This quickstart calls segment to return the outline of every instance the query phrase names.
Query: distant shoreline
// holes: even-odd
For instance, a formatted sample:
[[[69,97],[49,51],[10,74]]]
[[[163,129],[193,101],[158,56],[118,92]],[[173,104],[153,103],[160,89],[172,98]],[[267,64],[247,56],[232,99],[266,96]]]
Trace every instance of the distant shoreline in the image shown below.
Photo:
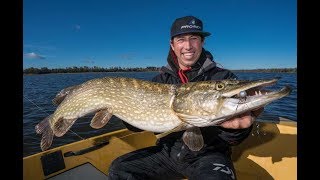
[[[76,67],[58,68],[50,69],[46,67],[38,68],[32,68],[34,67],[28,68],[23,70],[23,74],[42,74],[63,73],[87,73],[98,72],[158,72],[160,71],[160,67],[151,67],[141,68],[143,67],[135,68],[128,68],[114,67],[108,68],[92,67],[92,68],[84,66],[85,67]],[[230,71],[235,72],[245,72],[266,73],[295,73],[297,72],[297,68],[269,68],[267,69],[247,69],[231,70],[230,68]]]

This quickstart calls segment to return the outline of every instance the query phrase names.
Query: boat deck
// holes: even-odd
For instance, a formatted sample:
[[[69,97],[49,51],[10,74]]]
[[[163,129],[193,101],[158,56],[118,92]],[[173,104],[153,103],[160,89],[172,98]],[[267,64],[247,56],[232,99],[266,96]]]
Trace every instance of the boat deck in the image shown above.
[[[108,180],[108,179],[107,175],[103,173],[96,168],[91,164],[90,163],[86,163],[71,169],[67,171],[57,175],[47,179],[50,180],[90,180]]]
[[[24,180],[38,180],[47,179],[54,180],[75,179],[80,180],[84,179],[95,180],[101,180],[108,179],[107,175],[110,164],[117,157],[137,149],[147,147],[154,144],[156,139],[153,133],[144,131],[137,133],[125,129],[90,138],[55,148],[23,158],[23,174]],[[282,119],[278,122],[255,122],[251,135],[247,139],[237,146],[233,147],[232,159],[233,159],[238,180],[277,179],[293,180],[297,179],[297,123],[286,119]]]

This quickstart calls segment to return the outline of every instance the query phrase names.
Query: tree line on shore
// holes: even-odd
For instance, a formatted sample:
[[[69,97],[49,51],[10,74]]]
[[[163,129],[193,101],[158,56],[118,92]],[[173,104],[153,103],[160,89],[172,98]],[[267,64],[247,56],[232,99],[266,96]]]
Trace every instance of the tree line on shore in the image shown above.
[[[297,73],[297,68],[269,68],[267,69],[246,69],[234,70],[231,71],[235,72],[262,72],[277,73]]]
[[[94,66],[95,67],[90,67],[84,66],[80,67],[72,66],[74,67],[58,68],[54,68],[50,69],[46,67],[38,68],[31,67],[29,68],[24,69],[23,72],[25,74],[38,74],[59,73],[75,73],[94,72],[142,72],[155,71],[159,71],[161,67],[139,67],[131,68],[115,67],[105,68]],[[248,69],[232,70],[230,71],[237,72],[269,72],[290,73],[295,73],[297,72],[297,68],[271,68],[267,69]]]

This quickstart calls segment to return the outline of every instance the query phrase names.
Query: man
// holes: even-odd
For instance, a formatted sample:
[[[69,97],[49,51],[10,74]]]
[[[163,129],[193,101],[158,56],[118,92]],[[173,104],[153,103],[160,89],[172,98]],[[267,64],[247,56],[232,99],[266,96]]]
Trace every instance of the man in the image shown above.
[[[158,140],[156,146],[149,147],[126,154],[114,160],[109,169],[109,179],[179,179],[183,178],[194,179],[236,179],[235,170],[231,158],[231,146],[239,144],[250,134],[254,117],[250,114],[254,113],[257,115],[261,113],[262,109],[253,112],[249,112],[225,122],[218,126],[213,126],[200,128],[202,133],[205,145],[200,151],[191,151],[184,143],[181,138],[184,131],[176,132],[170,134]],[[176,84],[196,81],[213,80],[218,80],[230,78],[237,78],[233,73],[227,70],[217,67],[214,61],[208,58],[203,47],[205,38],[211,34],[204,31],[202,21],[195,17],[191,16],[186,16],[175,20],[171,28],[170,50],[167,59],[168,65],[162,68],[160,74],[154,77],[152,81],[163,83]],[[128,129],[135,131],[140,130],[124,122]]]

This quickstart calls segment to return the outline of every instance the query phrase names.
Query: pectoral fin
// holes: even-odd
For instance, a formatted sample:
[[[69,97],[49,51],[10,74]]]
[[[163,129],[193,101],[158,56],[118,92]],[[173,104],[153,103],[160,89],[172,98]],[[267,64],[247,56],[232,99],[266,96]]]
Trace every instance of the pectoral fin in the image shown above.
[[[194,126],[198,126],[199,128],[199,126],[204,124],[208,124],[208,119],[205,119],[201,117],[187,114],[177,113],[176,114],[180,119],[182,121],[186,123],[190,124]]]
[[[201,131],[199,127],[193,127],[191,128],[186,130],[184,133],[182,138],[184,142],[188,147],[190,150],[194,151],[198,151],[204,146],[204,142],[203,137]]]
[[[181,123],[181,124],[174,128],[168,131],[164,132],[160,134],[157,134],[156,137],[158,139],[163,137],[166,136],[171,133],[180,131],[185,130],[188,126],[189,125],[185,123]]]
[[[97,112],[91,121],[90,126],[93,128],[97,129],[101,128],[107,124],[110,119],[111,119],[112,115],[111,109],[103,109],[105,110],[101,110]]]

